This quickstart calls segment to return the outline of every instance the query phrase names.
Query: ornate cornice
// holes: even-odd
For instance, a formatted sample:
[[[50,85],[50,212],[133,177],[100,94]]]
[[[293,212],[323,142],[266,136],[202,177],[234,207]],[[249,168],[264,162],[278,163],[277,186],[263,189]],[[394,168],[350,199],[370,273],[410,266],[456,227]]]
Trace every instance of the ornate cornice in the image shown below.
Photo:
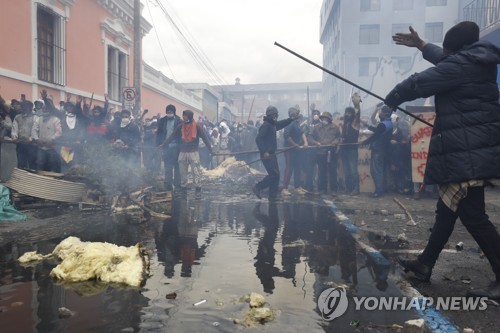
[[[105,32],[109,34],[114,37],[116,43],[122,43],[129,47],[132,45],[132,39],[127,33],[121,19],[117,18],[113,20],[109,18],[105,18],[101,23],[101,31]]]
[[[60,3],[66,6],[70,7],[74,5],[75,0],[59,0]]]
[[[107,10],[109,12],[117,19],[121,19],[125,23],[131,26],[133,25],[134,10],[133,9],[133,0],[97,0],[97,3]],[[141,22],[142,37],[152,29],[152,25],[143,18],[142,17]],[[141,3],[141,12],[143,7]],[[72,0],[66,0],[69,1],[74,1]]]

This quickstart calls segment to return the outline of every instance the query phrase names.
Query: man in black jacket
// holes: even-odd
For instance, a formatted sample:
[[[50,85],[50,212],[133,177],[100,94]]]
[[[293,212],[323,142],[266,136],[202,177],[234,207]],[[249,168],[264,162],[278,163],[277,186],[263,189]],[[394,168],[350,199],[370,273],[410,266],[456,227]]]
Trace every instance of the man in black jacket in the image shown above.
[[[180,175],[178,159],[180,152],[180,148],[181,132],[179,131],[169,144],[164,147],[162,152],[165,172],[165,177],[164,182],[166,191],[172,191],[174,186],[178,188],[181,184],[181,179]],[[178,127],[183,123],[180,117],[176,115],[176,107],[170,103],[166,108],[166,116],[159,120],[156,138],[156,146],[161,145],[175,130]]]
[[[484,185],[497,183],[500,178],[500,117],[499,90],[496,82],[497,74],[497,66],[500,62],[500,49],[488,42],[479,40],[479,28],[474,22],[461,22],[453,27],[446,33],[443,43],[443,49],[437,46],[425,43],[410,26],[410,33],[398,34],[393,37],[397,44],[415,47],[422,51],[424,58],[432,62],[435,66],[414,75],[397,85],[386,97],[385,103],[393,107],[416,98],[435,95],[436,116],[429,147],[429,151],[424,180],[425,184],[438,184],[440,197],[437,204],[436,219],[428,244],[417,260],[400,260],[401,265],[408,271],[412,271],[418,279],[429,280],[434,265],[453,230],[455,222],[458,217],[486,255],[496,277],[496,281],[487,288],[470,290],[468,296],[500,299],[500,236],[485,212]]]
[[[269,201],[276,201],[278,197],[280,173],[278,163],[275,154],[277,147],[277,143],[276,132],[282,129],[295,120],[298,115],[294,115],[295,118],[289,118],[284,120],[278,121],[278,112],[277,108],[273,106],[269,106],[266,110],[266,115],[263,123],[259,130],[258,134],[256,138],[256,143],[258,147],[263,164],[268,174],[265,178],[256,184],[253,188],[254,194],[260,199],[262,190],[269,187]]]

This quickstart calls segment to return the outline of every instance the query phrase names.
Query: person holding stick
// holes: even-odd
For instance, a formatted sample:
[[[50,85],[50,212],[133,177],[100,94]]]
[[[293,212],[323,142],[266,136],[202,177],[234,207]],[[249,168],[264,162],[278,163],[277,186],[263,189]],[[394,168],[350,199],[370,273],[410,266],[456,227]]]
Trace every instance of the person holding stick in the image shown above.
[[[414,260],[398,259],[406,271],[412,271],[418,279],[428,281],[439,255],[453,231],[456,220],[459,218],[485,254],[491,266],[496,278],[489,287],[469,290],[468,296],[500,300],[500,236],[485,211],[485,186],[491,184],[500,184],[500,115],[499,92],[496,80],[497,76],[497,66],[500,62],[500,49],[489,42],[479,40],[480,29],[475,22],[464,21],[454,26],[444,35],[443,48],[424,42],[410,26],[410,33],[399,33],[392,37],[396,44],[419,48],[424,58],[435,65],[422,72],[414,74],[399,84],[386,96],[385,103],[393,108],[404,102],[421,97],[435,96],[436,116],[430,142],[427,163],[423,183],[438,185],[440,197],[437,202],[436,217],[429,240],[423,252]]]
[[[280,174],[278,163],[275,153],[277,148],[277,139],[276,132],[282,129],[288,125],[298,117],[298,113],[285,120],[278,121],[278,111],[276,107],[272,106],[268,106],[266,110],[266,115],[257,135],[256,141],[260,154],[262,162],[268,174],[268,175],[253,187],[253,193],[261,200],[261,191],[269,187],[269,201],[277,201],[278,199]]]
[[[343,164],[343,168],[345,179],[345,185],[346,193],[352,196],[359,195],[360,189],[358,167],[358,147],[356,144],[358,143],[360,128],[360,107],[361,99],[358,93],[354,93],[351,98],[354,106],[345,108],[343,128],[342,129],[342,143],[347,145],[341,147],[340,152],[341,160]]]
[[[315,159],[318,166],[318,190],[320,194],[328,194],[328,185],[330,185],[330,193],[332,196],[336,196],[338,190],[337,171],[337,146],[340,142],[341,138],[341,132],[339,127],[332,122],[332,115],[328,112],[323,112],[320,116],[321,123],[317,126],[314,127],[311,137],[311,144],[319,147],[316,151]],[[320,146],[326,146],[329,148],[324,148]]]

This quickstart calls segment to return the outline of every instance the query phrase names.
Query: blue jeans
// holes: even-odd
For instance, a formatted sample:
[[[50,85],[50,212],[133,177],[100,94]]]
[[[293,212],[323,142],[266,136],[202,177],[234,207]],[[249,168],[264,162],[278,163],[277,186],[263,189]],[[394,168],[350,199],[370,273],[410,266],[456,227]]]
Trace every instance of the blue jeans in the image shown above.
[[[385,189],[385,175],[387,160],[387,153],[384,151],[371,151],[371,157],[370,172],[375,185],[375,192],[380,194],[384,193]]]
[[[346,192],[350,193],[351,192],[355,191],[359,192],[360,187],[359,186],[358,160],[358,149],[353,149],[347,148],[341,150],[343,167],[344,171],[345,179]]]

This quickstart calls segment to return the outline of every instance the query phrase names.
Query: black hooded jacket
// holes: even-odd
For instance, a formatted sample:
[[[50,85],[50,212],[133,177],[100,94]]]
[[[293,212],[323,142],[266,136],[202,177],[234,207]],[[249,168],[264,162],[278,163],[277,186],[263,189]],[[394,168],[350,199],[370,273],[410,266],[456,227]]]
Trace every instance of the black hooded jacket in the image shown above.
[[[274,154],[277,148],[277,143],[276,132],[282,129],[291,123],[294,120],[290,118],[279,121],[275,121],[270,117],[265,116],[263,123],[259,129],[258,134],[256,138],[256,143],[260,152],[262,155],[266,152]]]
[[[500,49],[487,41],[478,41],[446,57],[441,48],[432,44],[427,44],[422,51],[424,58],[436,66],[414,75],[396,86],[386,97],[386,104],[393,106],[421,97],[427,97],[435,95],[436,117],[430,142],[429,151],[424,180],[425,184],[442,184],[496,178],[500,178],[500,116],[499,93],[497,82],[497,66],[500,62]]]

